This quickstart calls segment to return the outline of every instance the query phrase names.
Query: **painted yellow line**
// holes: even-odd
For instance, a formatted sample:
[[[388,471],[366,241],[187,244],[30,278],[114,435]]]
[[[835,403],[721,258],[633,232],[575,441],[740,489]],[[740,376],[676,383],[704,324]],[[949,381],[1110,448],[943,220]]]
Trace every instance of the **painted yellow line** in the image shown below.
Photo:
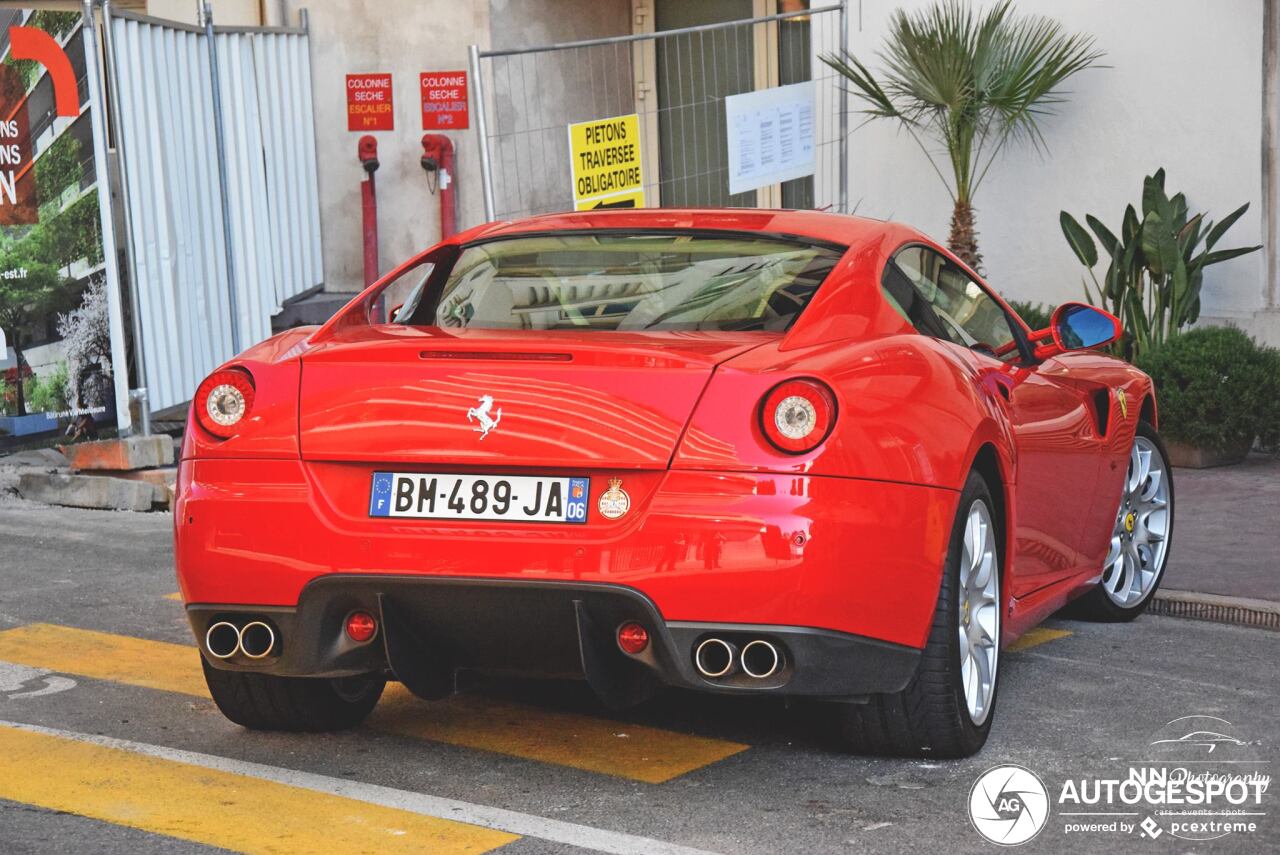
[[[654,784],[663,783],[748,749],[748,745],[567,712],[549,711],[478,695],[459,694],[444,702],[423,703],[396,684],[391,687],[371,719],[371,725],[382,731],[488,751]]]
[[[101,632],[37,623],[0,632],[0,660],[74,675],[208,698],[208,693],[200,667],[198,651],[192,646],[153,641]]]
[[[515,835],[264,780],[7,727],[0,727],[0,798],[240,852],[267,853],[305,853],[326,851],[384,853],[482,853],[518,839]]]
[[[175,592],[164,595],[164,599],[173,601],[182,602],[182,596],[180,592]]]
[[[475,695],[458,695],[440,702],[423,703],[394,683],[370,720],[370,726],[394,734],[445,743],[649,783],[662,783],[746,750],[749,746],[731,741],[691,735],[568,712],[548,710]],[[31,624],[0,632],[0,660],[67,674],[208,698],[195,647],[46,624]]]
[[[1038,646],[1042,644],[1073,635],[1071,631],[1039,627],[1028,632],[1006,648],[1006,652],[1021,652]]]

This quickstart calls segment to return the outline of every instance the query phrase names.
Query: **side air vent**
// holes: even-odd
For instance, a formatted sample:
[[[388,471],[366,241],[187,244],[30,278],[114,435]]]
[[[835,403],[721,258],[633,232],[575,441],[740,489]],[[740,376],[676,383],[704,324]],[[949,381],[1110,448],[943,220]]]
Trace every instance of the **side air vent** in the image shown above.
[[[1109,427],[1111,400],[1111,394],[1109,389],[1100,389],[1093,394],[1094,410],[1097,423],[1097,430],[1100,437],[1106,437]]]

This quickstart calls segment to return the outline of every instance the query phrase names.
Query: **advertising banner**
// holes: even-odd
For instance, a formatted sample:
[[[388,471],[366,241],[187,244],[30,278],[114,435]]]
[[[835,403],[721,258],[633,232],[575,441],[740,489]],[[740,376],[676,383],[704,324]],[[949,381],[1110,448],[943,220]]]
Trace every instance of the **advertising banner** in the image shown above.
[[[100,424],[127,418],[127,389],[117,398],[116,375],[124,385],[123,341],[113,341],[113,327],[120,330],[119,307],[109,292],[100,210],[100,176],[105,172],[95,160],[93,117],[87,85],[81,86],[87,73],[80,12],[3,10],[0,14],[0,198],[0,362],[0,439],[58,432],[95,435]]]

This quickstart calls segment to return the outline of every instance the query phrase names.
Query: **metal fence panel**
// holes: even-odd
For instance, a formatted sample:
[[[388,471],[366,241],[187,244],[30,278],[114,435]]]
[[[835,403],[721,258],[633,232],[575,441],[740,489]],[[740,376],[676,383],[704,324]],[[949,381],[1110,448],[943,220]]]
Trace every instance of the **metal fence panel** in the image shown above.
[[[113,34],[117,113],[121,140],[117,140],[132,235],[131,248],[151,410],[159,410],[185,402],[208,372],[234,354],[230,331],[226,234],[222,220],[208,49],[202,31],[118,12],[109,21]],[[223,112],[231,219],[230,233],[240,332],[246,344],[270,336],[270,319],[284,301],[322,283],[318,193],[307,34],[295,31],[237,30],[215,34],[222,99],[239,108]]]
[[[845,210],[847,103],[838,75],[819,58],[842,49],[846,7],[839,3],[799,12],[627,36],[507,50],[472,51],[476,122],[488,219],[502,219],[573,209],[567,125],[634,113],[639,116],[646,205],[651,206],[796,207]],[[765,190],[729,195],[725,98],[807,80],[814,83],[815,174],[810,178],[796,179]]]

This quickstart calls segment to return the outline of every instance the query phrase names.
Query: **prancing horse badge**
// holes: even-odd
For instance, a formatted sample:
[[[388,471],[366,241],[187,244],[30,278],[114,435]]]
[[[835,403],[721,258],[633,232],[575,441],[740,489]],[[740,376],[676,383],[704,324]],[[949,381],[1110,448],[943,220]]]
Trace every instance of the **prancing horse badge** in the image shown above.
[[[489,412],[493,409],[494,401],[493,396],[483,395],[478,400],[480,405],[468,409],[466,415],[469,422],[478,420],[478,426],[474,429],[481,433],[480,441],[484,439],[488,434],[498,426],[502,416],[501,406],[491,416]]]

